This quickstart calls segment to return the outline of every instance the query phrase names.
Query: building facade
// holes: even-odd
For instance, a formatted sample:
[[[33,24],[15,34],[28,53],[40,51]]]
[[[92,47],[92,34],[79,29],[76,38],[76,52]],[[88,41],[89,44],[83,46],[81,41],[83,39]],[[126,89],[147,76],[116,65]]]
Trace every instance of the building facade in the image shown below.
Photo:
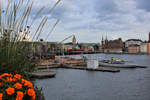
[[[140,45],[129,45],[128,48],[128,53],[140,53]]]
[[[143,42],[139,39],[127,39],[129,40],[125,41],[125,48],[127,48],[131,45],[139,45]]]
[[[140,48],[140,52],[143,53],[147,53],[147,43],[141,43]]]
[[[109,40],[106,39],[102,45],[104,47],[102,47],[104,52],[107,53],[122,53],[123,51],[124,46],[123,42],[121,38],[114,40],[107,41]]]
[[[150,42],[148,43],[147,44],[147,53],[150,54]]]

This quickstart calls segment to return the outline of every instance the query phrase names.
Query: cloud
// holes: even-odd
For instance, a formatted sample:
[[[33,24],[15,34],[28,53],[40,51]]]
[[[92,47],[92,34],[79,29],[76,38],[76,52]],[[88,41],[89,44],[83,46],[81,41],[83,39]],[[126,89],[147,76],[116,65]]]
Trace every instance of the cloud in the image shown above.
[[[75,34],[77,38],[78,42],[100,42],[101,40],[102,35],[106,35],[107,33],[108,39],[113,39],[117,37],[122,37],[123,39],[124,40],[130,38],[136,38],[143,39],[143,40],[147,39],[147,34],[149,33],[150,29],[150,21],[149,23],[150,17],[150,9],[149,5],[150,1],[148,0],[85,0],[61,0],[60,4],[58,4],[51,14],[48,13],[49,9],[54,5],[57,0],[34,0],[34,4],[32,14],[31,12],[32,17],[41,7],[45,7],[44,11],[40,14],[39,18],[35,21],[35,28],[39,23],[42,17],[44,16],[48,16],[48,21],[41,36],[44,38],[53,25],[57,19],[60,19],[60,21],[56,28],[48,39],[50,40],[48,41],[57,41],[62,40],[66,37],[70,35]]]
[[[150,8],[149,3],[150,5],[150,0],[135,0],[137,3],[137,8],[143,9],[144,10],[148,12],[150,12]]]

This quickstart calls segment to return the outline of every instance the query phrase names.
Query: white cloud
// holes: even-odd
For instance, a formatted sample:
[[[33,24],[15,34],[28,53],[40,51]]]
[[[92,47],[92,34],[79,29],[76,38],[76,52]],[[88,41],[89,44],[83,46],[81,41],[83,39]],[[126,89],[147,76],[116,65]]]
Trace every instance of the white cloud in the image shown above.
[[[49,17],[47,24],[44,29],[44,31],[42,35],[41,34],[42,38],[44,38],[50,29],[50,25],[51,26],[55,23],[56,19],[60,19],[60,22],[56,27],[52,34],[49,38],[49,41],[59,41],[70,35],[75,34],[77,38],[78,42],[97,42],[101,41],[101,37],[106,35],[107,33],[108,39],[115,39],[119,37],[123,38],[123,40],[125,40],[129,38],[136,38],[144,40],[146,39],[147,41],[148,34],[150,30],[150,12],[148,12],[149,7],[148,6],[144,7],[143,5],[145,5],[147,1],[148,0],[94,0],[82,0],[61,0],[61,3],[54,9],[53,13],[49,14],[47,12],[57,0],[34,0],[35,4],[34,5],[33,10],[35,10],[44,6],[45,10],[43,14],[42,12],[40,18],[46,15]],[[40,22],[38,18],[35,24],[36,26]],[[139,6],[141,2],[142,6]]]

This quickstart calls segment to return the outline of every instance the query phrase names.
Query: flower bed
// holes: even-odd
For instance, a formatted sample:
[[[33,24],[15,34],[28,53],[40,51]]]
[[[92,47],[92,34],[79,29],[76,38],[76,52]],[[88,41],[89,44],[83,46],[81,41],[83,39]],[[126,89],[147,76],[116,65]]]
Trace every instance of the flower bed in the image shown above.
[[[5,74],[0,75],[0,100],[34,100],[36,99],[36,95],[33,85],[30,81],[24,79],[21,75],[17,74],[13,75],[8,73],[3,73]]]

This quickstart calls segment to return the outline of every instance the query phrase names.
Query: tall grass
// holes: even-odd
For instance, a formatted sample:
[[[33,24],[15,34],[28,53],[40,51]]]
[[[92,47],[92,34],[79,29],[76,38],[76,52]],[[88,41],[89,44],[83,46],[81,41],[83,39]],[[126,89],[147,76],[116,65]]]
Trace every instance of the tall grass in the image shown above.
[[[19,2],[13,2],[12,0],[8,0],[8,2],[7,6],[2,8],[2,4],[1,3],[0,10],[0,73],[7,72],[11,72],[18,73],[26,75],[27,72],[29,72],[33,71],[35,66],[36,66],[36,62],[34,62],[33,57],[34,56],[29,56],[28,43],[23,41],[26,36],[26,34],[27,36],[29,31],[27,31],[27,33],[21,34],[21,33],[24,29],[28,29],[28,28],[33,26],[36,20],[40,14],[44,9],[44,7],[43,7],[37,11],[37,12],[32,20],[33,21],[29,21],[30,17],[31,17],[31,13],[33,6],[34,3],[30,0],[19,0]],[[32,37],[32,41],[35,40],[37,41],[38,40],[48,19],[48,18],[46,15],[41,21],[35,32],[31,33]],[[60,0],[58,0],[54,5],[48,12],[51,13],[54,8],[59,4]],[[57,20],[56,23],[52,28],[52,31],[58,22]]]

